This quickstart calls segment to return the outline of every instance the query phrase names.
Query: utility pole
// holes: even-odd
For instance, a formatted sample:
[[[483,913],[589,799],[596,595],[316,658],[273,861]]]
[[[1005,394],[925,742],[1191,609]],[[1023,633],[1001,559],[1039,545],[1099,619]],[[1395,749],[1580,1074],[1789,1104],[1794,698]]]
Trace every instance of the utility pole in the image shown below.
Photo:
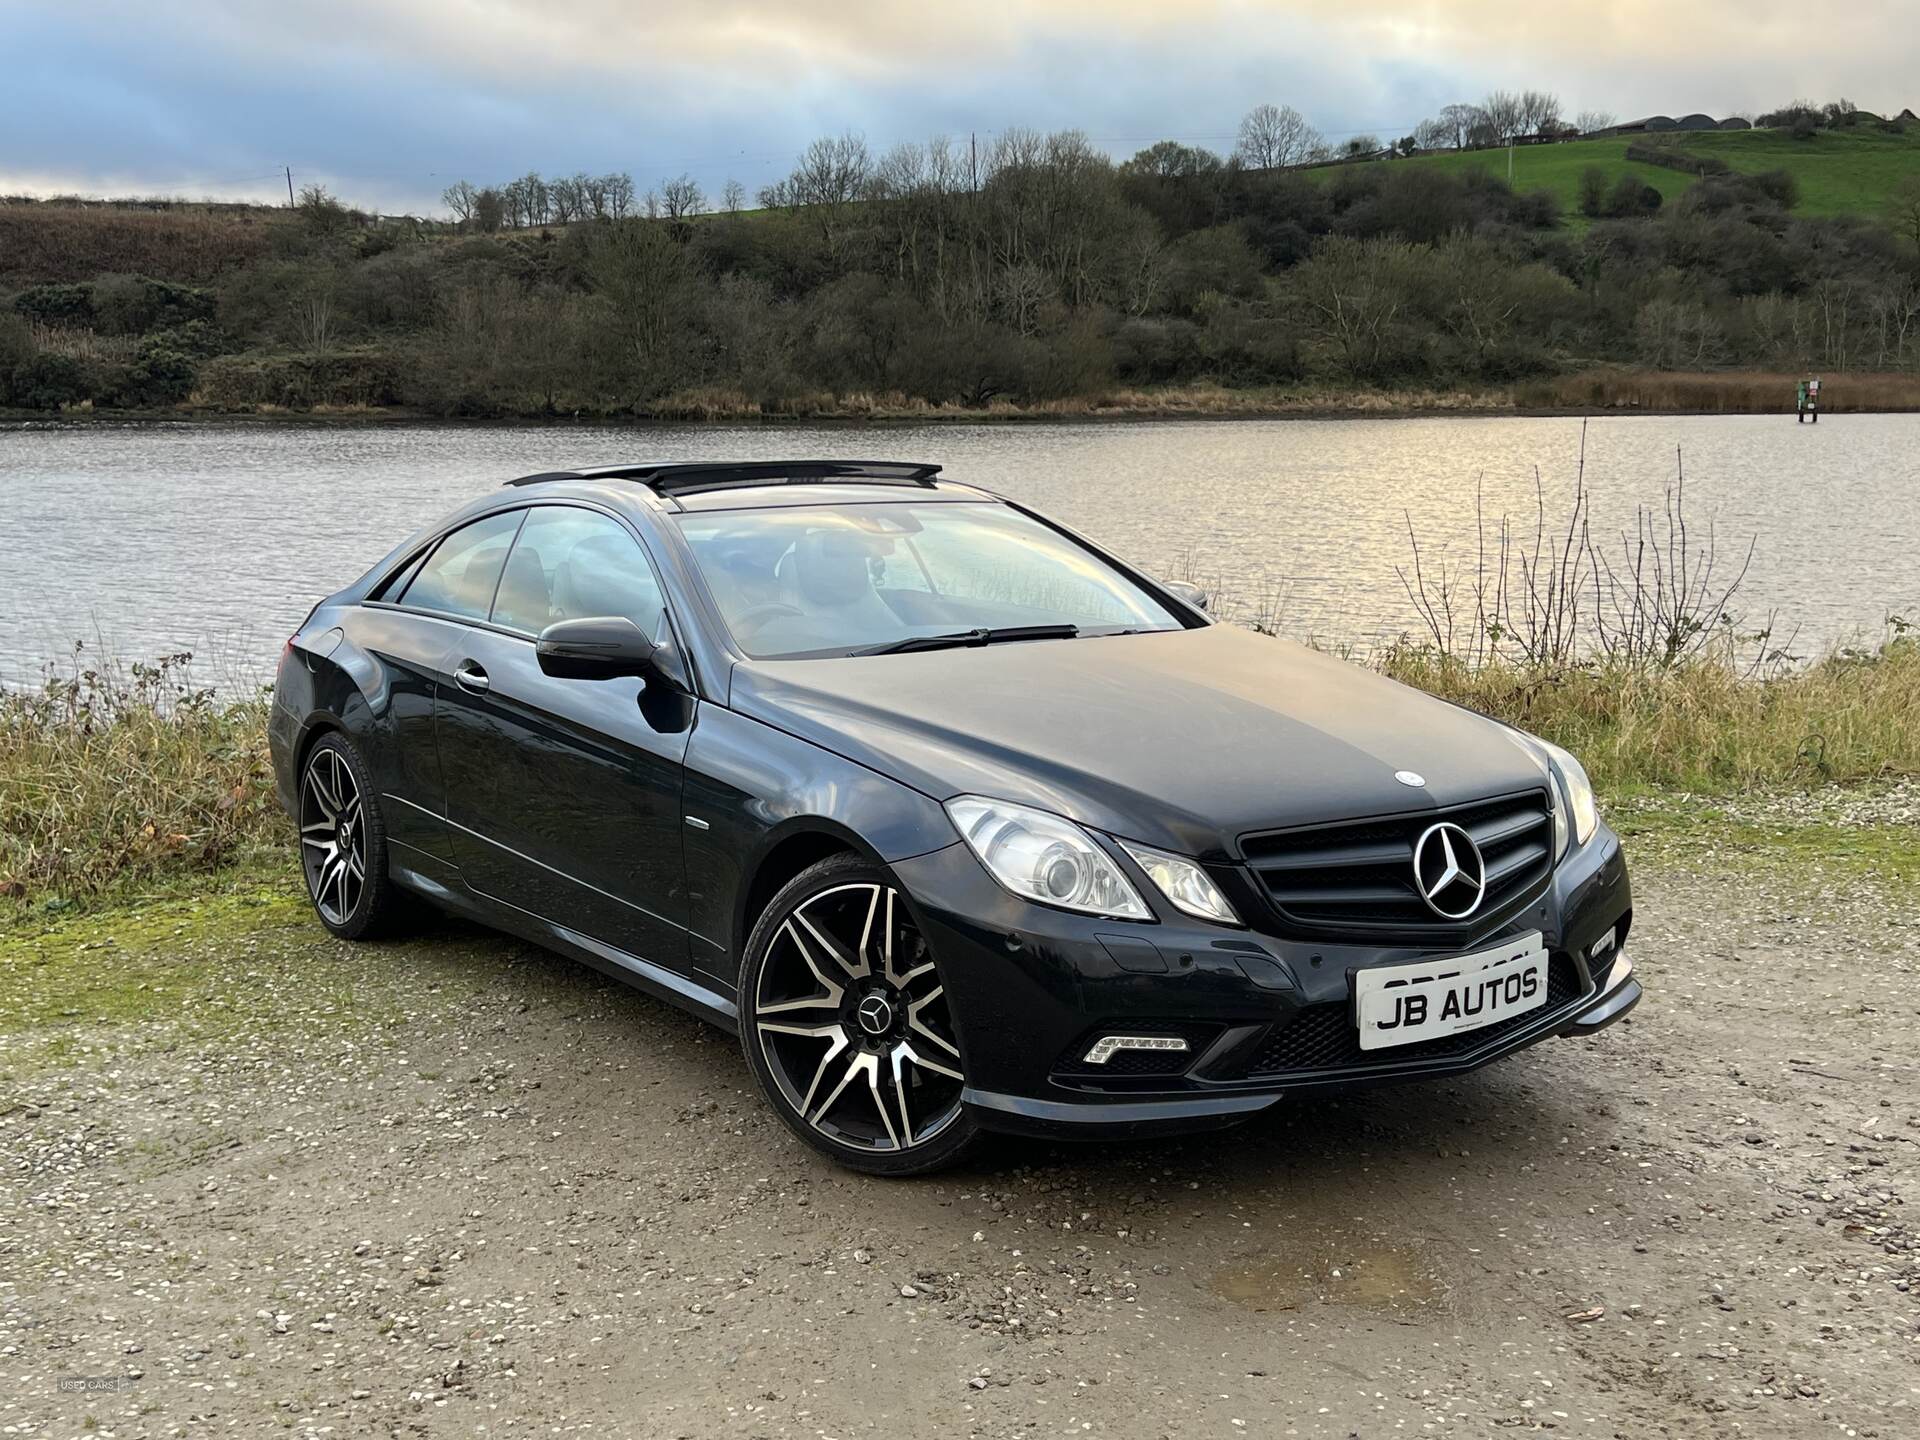
[[[295,202],[293,185],[290,168],[285,166],[290,209],[295,207]]]
[[[1514,174],[1514,141],[1510,136],[1509,143],[1509,163],[1507,180],[1510,188],[1513,182]]]

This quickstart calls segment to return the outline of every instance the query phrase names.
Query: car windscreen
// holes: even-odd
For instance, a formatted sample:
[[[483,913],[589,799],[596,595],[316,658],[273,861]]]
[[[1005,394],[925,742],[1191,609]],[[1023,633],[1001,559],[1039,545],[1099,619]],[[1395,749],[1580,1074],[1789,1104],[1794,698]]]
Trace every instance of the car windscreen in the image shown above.
[[[1181,623],[1151,593],[1067,536],[1015,510],[998,504],[934,502],[723,510],[677,516],[704,580],[737,643],[751,657],[767,659],[850,654],[961,631],[1070,626],[1082,634],[1181,629]]]

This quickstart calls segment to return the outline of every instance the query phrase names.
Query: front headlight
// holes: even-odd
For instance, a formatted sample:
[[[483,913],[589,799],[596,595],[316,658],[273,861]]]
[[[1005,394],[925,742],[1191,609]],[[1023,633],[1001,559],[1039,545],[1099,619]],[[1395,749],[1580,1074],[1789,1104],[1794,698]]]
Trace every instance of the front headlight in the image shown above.
[[[947,802],[945,808],[962,837],[998,883],[1022,898],[1075,911],[1138,920],[1152,919],[1150,911],[1117,866],[1085,830],[1067,819],[1029,807],[975,796],[961,796]]]
[[[1581,763],[1570,753],[1557,745],[1532,737],[1547,759],[1560,786],[1562,802],[1555,807],[1557,849],[1562,853],[1568,848],[1569,838],[1573,844],[1584,845],[1592,838],[1598,823],[1597,806],[1589,778]]]
[[[1201,866],[1192,860],[1122,840],[1120,844],[1173,906],[1190,916],[1235,926],[1242,924],[1227,900]]]

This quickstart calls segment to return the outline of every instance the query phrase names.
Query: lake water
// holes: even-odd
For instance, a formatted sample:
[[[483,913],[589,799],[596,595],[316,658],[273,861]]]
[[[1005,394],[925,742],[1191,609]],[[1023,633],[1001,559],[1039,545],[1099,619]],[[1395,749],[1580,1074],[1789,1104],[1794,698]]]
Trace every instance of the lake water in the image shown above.
[[[1472,556],[1476,491],[1487,515],[1534,521],[1536,466],[1550,516],[1564,513],[1580,451],[1582,422],[1574,418],[1457,418],[851,427],[566,427],[165,422],[0,424],[0,677],[19,684],[81,638],[127,660],[192,649],[209,677],[236,687],[266,677],[284,639],[317,597],[354,579],[407,531],[515,474],[641,459],[855,456],[939,461],[949,474],[1032,503],[1147,568],[1217,584],[1247,607],[1275,609],[1287,633],[1366,644],[1417,626],[1395,568],[1408,560],[1408,517],[1429,555]],[[1597,534],[1614,537],[1642,504],[1661,508],[1681,454],[1696,544],[1711,518],[1728,574],[1756,541],[1741,604],[1754,618],[1776,609],[1803,653],[1880,629],[1889,611],[1920,619],[1920,416],[1829,416],[1816,428],[1777,417],[1605,417],[1586,422],[1586,476]]]

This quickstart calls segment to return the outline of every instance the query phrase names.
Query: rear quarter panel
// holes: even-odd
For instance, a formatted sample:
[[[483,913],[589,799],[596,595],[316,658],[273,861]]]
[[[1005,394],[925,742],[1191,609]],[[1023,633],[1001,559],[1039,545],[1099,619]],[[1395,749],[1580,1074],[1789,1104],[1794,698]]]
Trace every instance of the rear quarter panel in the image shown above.
[[[422,651],[421,618],[390,611],[344,604],[322,608],[295,639],[288,661],[283,666],[280,699],[291,711],[290,762],[320,730],[336,729],[346,733],[371,771],[374,787],[388,803],[382,806],[390,838],[446,859],[443,787],[433,732],[433,667],[408,658]]]

